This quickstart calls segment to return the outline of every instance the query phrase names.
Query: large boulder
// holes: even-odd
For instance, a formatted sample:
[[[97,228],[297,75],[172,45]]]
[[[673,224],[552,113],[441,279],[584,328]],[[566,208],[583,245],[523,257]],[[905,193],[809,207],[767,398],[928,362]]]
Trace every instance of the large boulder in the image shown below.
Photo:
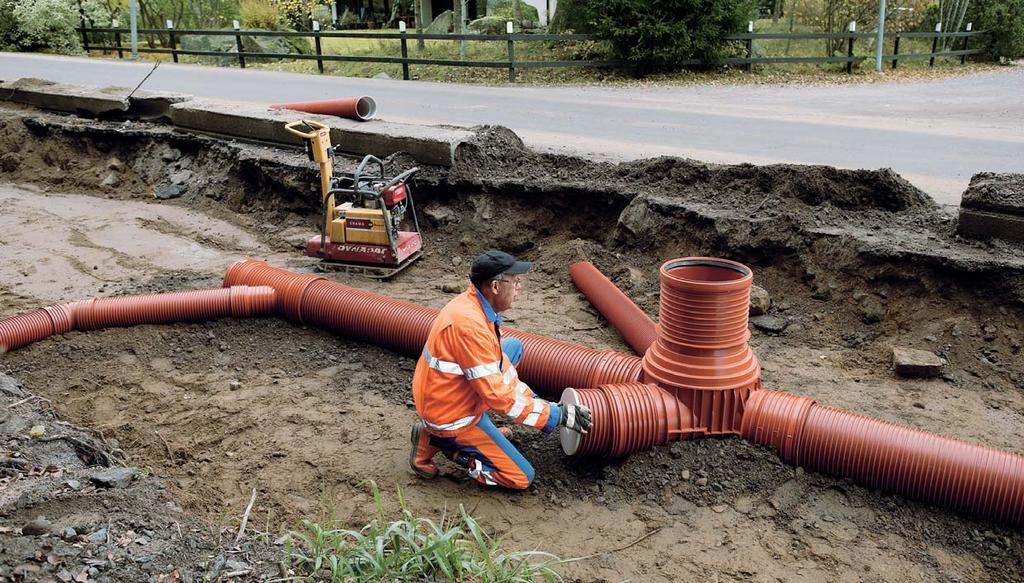
[[[284,55],[293,54],[308,54],[314,52],[311,48],[309,39],[296,37],[261,37],[247,36],[242,34],[242,50],[247,53],[268,53]],[[225,52],[225,57],[215,57],[220,65],[228,65],[238,60],[234,55],[238,51],[235,36],[193,35],[180,36],[179,45],[183,50]]]
[[[498,16],[488,16],[471,21],[468,25],[470,31],[482,34],[502,34],[506,32],[506,18]]]
[[[489,16],[499,16],[507,20],[513,17],[512,0],[488,0],[486,14]],[[523,21],[530,21],[535,23],[540,22],[539,13],[537,8],[527,3],[526,0],[520,0],[521,13]]]
[[[445,34],[449,33],[453,30],[454,18],[454,13],[450,10],[446,10],[437,16],[429,26],[425,32],[429,34]]]

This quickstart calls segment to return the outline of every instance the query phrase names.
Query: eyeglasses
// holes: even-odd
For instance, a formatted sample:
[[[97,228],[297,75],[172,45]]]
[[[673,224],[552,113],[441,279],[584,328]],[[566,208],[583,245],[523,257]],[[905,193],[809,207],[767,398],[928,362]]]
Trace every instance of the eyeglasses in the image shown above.
[[[495,278],[495,281],[510,283],[515,288],[520,288],[522,285],[522,281],[519,279],[513,279]]]

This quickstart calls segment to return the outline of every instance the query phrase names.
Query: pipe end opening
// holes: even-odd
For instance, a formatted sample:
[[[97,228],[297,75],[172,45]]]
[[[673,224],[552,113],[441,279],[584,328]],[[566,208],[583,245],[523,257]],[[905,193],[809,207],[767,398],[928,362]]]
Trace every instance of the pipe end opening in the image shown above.
[[[582,440],[582,435],[576,431],[561,427],[559,430],[559,437],[562,449],[565,454],[571,456],[575,455],[578,451]],[[568,404],[578,405],[582,403],[576,390],[570,387],[565,389],[562,394],[559,403]]]
[[[710,258],[686,258],[669,261],[664,264],[662,270],[673,278],[692,283],[720,283],[736,281],[751,277],[753,271],[744,265],[726,260]]]
[[[377,111],[377,106],[375,100],[369,96],[362,96],[357,99],[356,106],[356,114],[361,121],[368,121],[375,118]]]

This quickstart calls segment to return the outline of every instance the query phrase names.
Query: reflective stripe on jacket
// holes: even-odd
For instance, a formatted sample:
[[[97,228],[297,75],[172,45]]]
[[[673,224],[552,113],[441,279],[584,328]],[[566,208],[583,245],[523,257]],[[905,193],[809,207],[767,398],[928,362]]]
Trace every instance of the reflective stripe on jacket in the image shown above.
[[[535,396],[529,386],[519,380],[516,370],[500,347],[497,327],[501,321],[475,287],[470,285],[466,292],[453,299],[441,310],[433,325],[413,376],[413,395],[417,411],[427,427],[437,435],[453,435],[476,424],[485,412],[493,410],[515,422],[547,431],[553,430],[559,419],[558,409],[546,401]]]

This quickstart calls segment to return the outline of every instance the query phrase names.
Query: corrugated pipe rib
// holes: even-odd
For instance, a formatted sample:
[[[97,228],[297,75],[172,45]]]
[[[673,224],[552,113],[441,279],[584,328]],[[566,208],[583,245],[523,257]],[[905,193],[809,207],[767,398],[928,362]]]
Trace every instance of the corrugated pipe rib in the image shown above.
[[[629,346],[638,354],[644,354],[656,339],[656,326],[654,321],[644,312],[612,282],[590,262],[580,262],[571,266],[569,271],[572,281],[597,310],[620,334]]]
[[[644,382],[652,382],[673,393],[694,416],[692,427],[702,435],[738,435],[744,402],[751,392],[761,388],[759,361],[747,343],[751,335],[748,328],[749,296],[754,272],[746,266],[723,258],[689,257],[667,261],[660,268],[660,313],[656,339],[643,358]]]
[[[561,433],[563,449],[569,454],[612,457],[619,457],[638,451],[686,438],[692,431],[692,415],[673,394],[653,384],[629,383],[602,385],[592,389],[568,389],[563,393],[562,402],[587,405],[593,415],[592,429],[584,436],[570,430]]]
[[[434,320],[438,314],[437,310],[346,286],[315,275],[293,273],[254,259],[244,259],[232,264],[225,276],[224,285],[268,285],[277,290],[279,306],[290,320],[308,324],[332,331],[354,339],[367,341],[409,356],[416,356],[421,353]],[[641,375],[641,358],[610,351],[605,352],[509,328],[503,328],[503,334],[523,340],[525,350],[523,360],[517,367],[519,374],[535,391],[552,395],[568,386],[594,386],[599,383],[608,383],[637,381]]]
[[[742,436],[756,443],[774,448],[786,463],[829,474],[849,478],[868,488],[879,489],[1005,523],[1019,526],[1024,520],[1024,456],[977,445],[818,404],[812,399],[778,391],[757,391],[747,402],[742,425]]]
[[[75,330],[92,330],[111,327],[200,321],[228,316],[243,317],[274,314],[277,310],[276,293],[273,288],[266,286],[234,286],[227,288],[158,294],[89,299],[46,307],[0,321],[0,353],[17,349],[52,336]]]

